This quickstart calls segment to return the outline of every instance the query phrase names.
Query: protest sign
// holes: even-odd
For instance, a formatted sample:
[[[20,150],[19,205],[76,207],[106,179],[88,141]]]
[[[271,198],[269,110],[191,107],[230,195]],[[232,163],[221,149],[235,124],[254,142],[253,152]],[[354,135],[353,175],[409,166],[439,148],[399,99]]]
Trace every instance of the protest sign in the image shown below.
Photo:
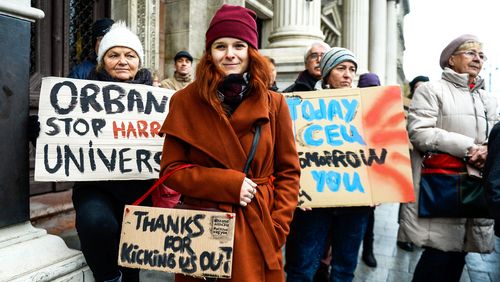
[[[299,205],[306,207],[365,206],[388,202],[412,202],[414,198],[409,151],[409,143],[400,89],[398,86],[389,86],[290,93],[286,95],[292,119],[301,169],[301,188],[299,196]]]
[[[235,213],[190,210],[157,208],[126,205],[124,214],[120,242],[118,262],[121,266],[144,269],[178,273],[194,276],[231,278],[233,252]]]
[[[145,85],[72,79],[56,77],[45,77],[42,82],[39,105],[40,134],[38,138],[35,162],[35,181],[72,181],[149,179],[158,177],[163,140],[158,134],[162,124],[168,112],[169,101],[174,91]]]

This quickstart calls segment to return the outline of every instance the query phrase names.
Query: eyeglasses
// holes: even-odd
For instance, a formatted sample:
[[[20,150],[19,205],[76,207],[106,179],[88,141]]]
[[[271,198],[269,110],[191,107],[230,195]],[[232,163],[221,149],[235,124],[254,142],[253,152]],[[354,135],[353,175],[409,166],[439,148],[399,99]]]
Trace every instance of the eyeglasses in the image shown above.
[[[309,53],[309,58],[313,60],[317,60],[322,58],[324,54],[325,53],[311,53],[310,55]]]
[[[477,56],[480,60],[485,61],[488,59],[484,53],[479,53],[475,51],[471,50],[466,50],[468,51],[462,51],[454,53],[457,54],[463,54],[468,57],[472,59],[476,57]]]

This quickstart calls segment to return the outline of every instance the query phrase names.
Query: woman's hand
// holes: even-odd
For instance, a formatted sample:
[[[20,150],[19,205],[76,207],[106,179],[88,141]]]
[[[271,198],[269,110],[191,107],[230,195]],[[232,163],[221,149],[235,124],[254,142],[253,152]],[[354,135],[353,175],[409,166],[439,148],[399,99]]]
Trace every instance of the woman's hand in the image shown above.
[[[468,154],[468,163],[480,169],[482,169],[484,166],[486,159],[488,151],[487,150],[487,146],[485,145],[481,145],[479,146],[474,146],[469,149]]]
[[[252,200],[257,191],[257,184],[255,183],[251,180],[249,178],[245,177],[241,187],[240,194],[240,205],[244,207],[248,205]]]

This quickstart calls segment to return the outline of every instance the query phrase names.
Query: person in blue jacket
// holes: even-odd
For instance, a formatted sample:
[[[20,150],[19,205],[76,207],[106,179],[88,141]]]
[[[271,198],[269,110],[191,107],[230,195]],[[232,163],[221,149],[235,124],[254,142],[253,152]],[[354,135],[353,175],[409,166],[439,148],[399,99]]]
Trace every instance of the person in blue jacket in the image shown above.
[[[105,34],[109,31],[114,22],[112,19],[107,18],[103,18],[95,21],[92,27],[92,37],[94,49],[90,53],[81,63],[73,67],[68,76],[69,78],[84,79],[88,79],[90,72],[96,67],[97,63],[97,54],[101,40]]]

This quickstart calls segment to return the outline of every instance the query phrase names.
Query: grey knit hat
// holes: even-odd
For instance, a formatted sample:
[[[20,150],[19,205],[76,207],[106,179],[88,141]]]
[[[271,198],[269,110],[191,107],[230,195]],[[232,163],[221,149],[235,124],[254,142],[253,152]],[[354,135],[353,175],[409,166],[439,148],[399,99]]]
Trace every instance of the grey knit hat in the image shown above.
[[[460,46],[466,42],[471,41],[479,42],[478,38],[476,36],[469,34],[465,34],[458,37],[449,43],[443,50],[440,56],[440,65],[442,69],[443,69],[448,66],[448,63],[449,59],[453,54]]]
[[[353,62],[357,69],[358,62],[356,56],[349,50],[344,48],[338,47],[334,47],[325,53],[321,59],[320,63],[321,75],[324,81],[327,78],[331,70],[337,65],[346,61],[350,61]]]

